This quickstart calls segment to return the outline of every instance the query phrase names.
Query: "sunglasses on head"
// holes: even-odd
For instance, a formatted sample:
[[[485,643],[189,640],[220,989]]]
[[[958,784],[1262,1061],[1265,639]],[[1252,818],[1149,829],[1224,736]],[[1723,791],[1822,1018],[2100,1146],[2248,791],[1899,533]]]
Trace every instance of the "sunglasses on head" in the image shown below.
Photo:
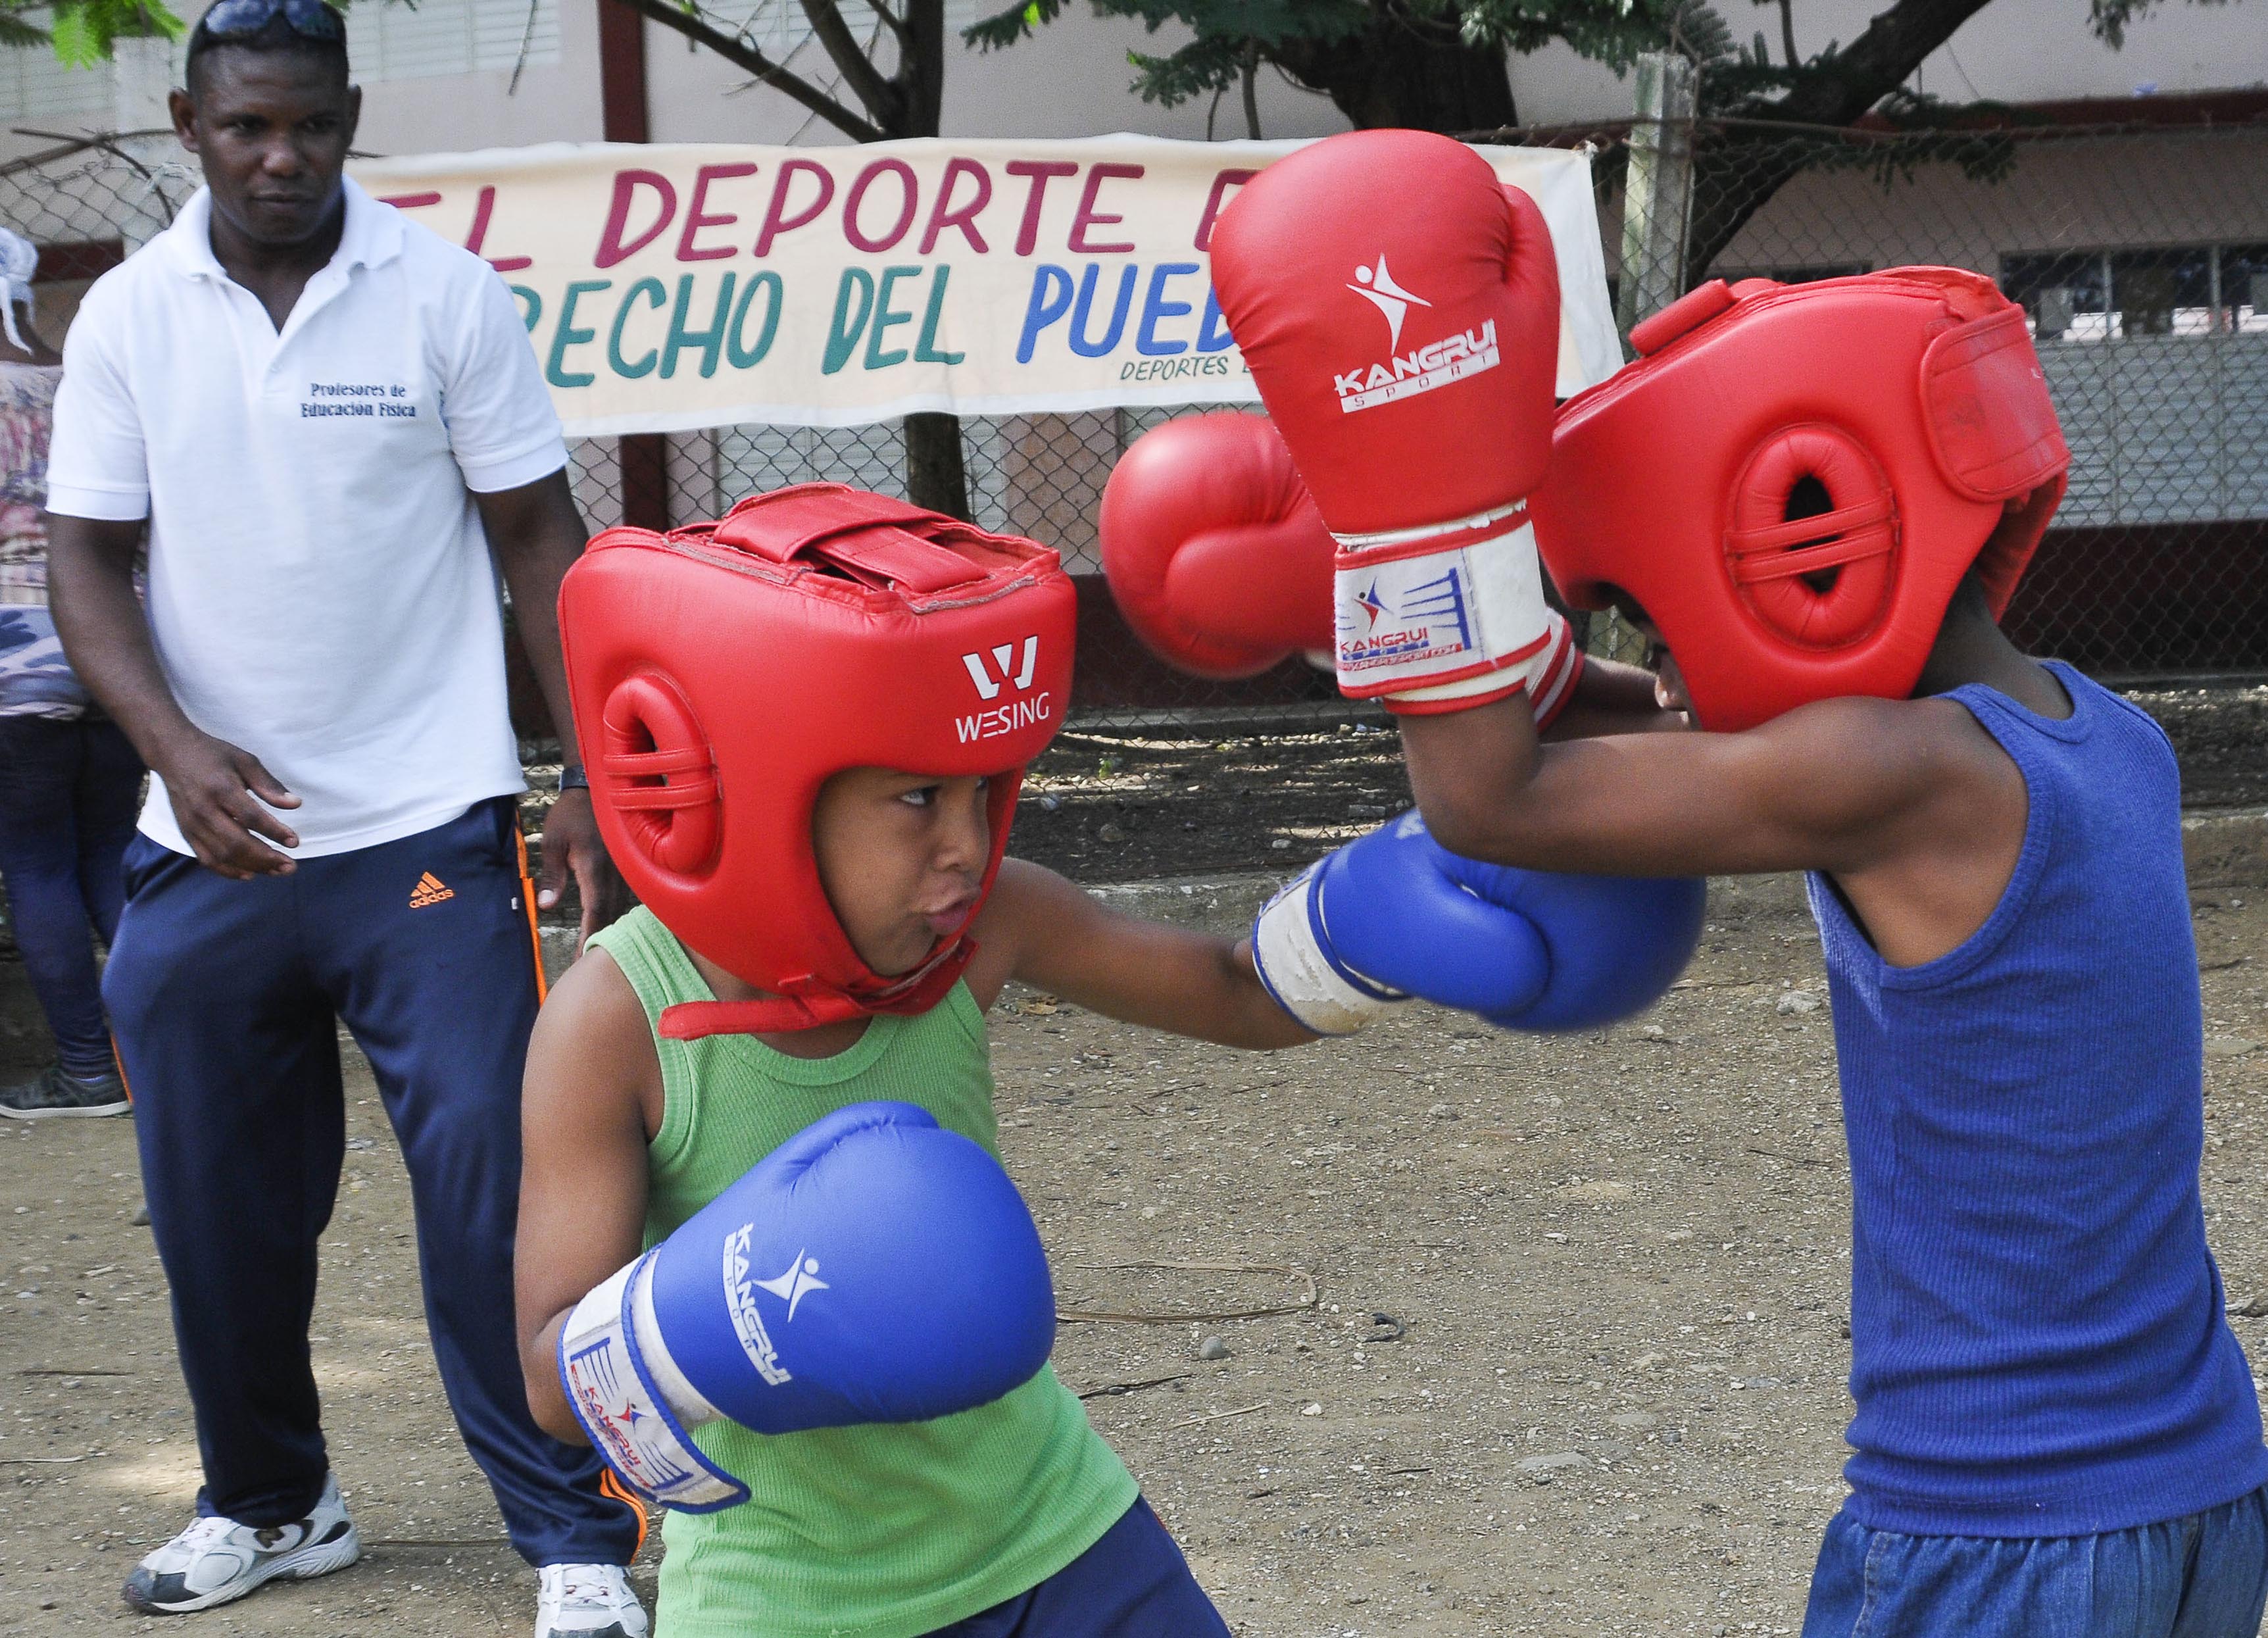
[[[306,40],[328,41],[344,41],[344,22],[339,13],[321,0],[219,0],[202,15],[196,31],[218,43],[255,36],[280,15],[293,33]]]

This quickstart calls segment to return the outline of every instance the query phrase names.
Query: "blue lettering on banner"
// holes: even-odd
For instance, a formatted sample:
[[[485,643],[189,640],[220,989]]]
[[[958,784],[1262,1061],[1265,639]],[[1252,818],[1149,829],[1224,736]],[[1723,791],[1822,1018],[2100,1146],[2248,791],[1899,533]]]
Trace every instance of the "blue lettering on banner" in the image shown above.
[[[1216,356],[1153,358],[1130,360],[1121,365],[1118,380],[1125,383],[1146,383],[1247,373],[1233,367],[1231,359]]]
[[[1161,263],[1152,270],[1136,339],[1137,350],[1146,356],[1164,357],[1182,354],[1189,349],[1188,342],[1160,338],[1156,333],[1156,325],[1163,319],[1185,316],[1193,310],[1189,303],[1165,300],[1165,288],[1169,278],[1201,272],[1199,263]]]
[[[1197,356],[1226,353],[1234,345],[1209,284],[1201,310],[1190,300],[1172,300],[1171,281],[1204,275],[1203,265],[1196,262],[1120,263],[1114,268],[1091,262],[1077,269],[1047,262],[1035,267],[1016,348],[1017,363],[1030,364],[1048,331],[1059,328],[1063,343],[1076,357],[1090,358],[1112,356],[1130,336],[1134,350],[1147,359],[1180,359],[1185,367],[1152,370],[1145,363],[1122,365],[1121,380],[1170,380],[1233,373],[1227,360],[1199,359]],[[1198,314],[1193,338],[1186,321]],[[1116,287],[1106,291],[1103,280],[1115,276]],[[1135,296],[1141,293],[1138,319]]]

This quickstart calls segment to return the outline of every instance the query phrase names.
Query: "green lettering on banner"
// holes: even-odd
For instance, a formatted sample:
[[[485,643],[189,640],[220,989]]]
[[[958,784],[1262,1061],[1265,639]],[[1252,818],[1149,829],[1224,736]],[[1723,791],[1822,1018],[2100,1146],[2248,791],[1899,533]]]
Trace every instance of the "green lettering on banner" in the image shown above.
[[[595,381],[593,372],[568,373],[565,368],[565,355],[569,348],[595,340],[596,328],[579,328],[574,325],[575,308],[582,297],[611,289],[611,279],[569,282],[563,293],[559,319],[546,367],[546,378],[551,386],[564,389],[585,387]]]
[[[940,352],[935,348],[951,269],[949,264],[939,264],[935,269],[929,299],[913,356],[917,362],[958,365],[965,358],[965,352]]]
[[[542,315],[543,303],[541,293],[530,288],[516,284],[507,286],[514,298],[521,304],[523,321],[527,331],[533,335]]]
[[[711,321],[707,330],[693,331],[687,329],[696,276],[689,274],[681,276],[668,335],[666,342],[660,372],[663,380],[673,378],[680,350],[697,344],[703,354],[699,373],[705,380],[717,371],[727,329],[736,276],[727,271],[721,282]]]
[[[838,373],[850,359],[874,306],[874,280],[864,269],[853,266],[844,269],[833,314],[822,362],[822,374]],[[854,289],[859,303],[855,318],[850,315]]]
[[[912,322],[912,311],[896,312],[889,306],[895,284],[907,277],[917,277],[923,269],[917,265],[890,266],[883,269],[876,299],[864,368],[870,370],[887,367],[905,362],[909,353],[902,348],[884,351],[881,343],[887,327]]]
[[[778,272],[766,269],[750,276],[736,306],[727,337],[727,357],[734,368],[746,370],[757,365],[766,357],[777,332],[784,302],[784,283]],[[744,347],[741,339],[749,309],[760,289],[768,291],[767,311],[761,334],[753,347]]]
[[[644,294],[652,306],[658,309],[667,302],[667,291],[659,280],[650,277],[638,279],[625,291],[610,331],[608,343],[608,362],[616,376],[625,379],[637,380],[652,373],[657,365],[658,350],[651,348],[635,363],[626,360],[622,352],[622,332],[637,299]]]

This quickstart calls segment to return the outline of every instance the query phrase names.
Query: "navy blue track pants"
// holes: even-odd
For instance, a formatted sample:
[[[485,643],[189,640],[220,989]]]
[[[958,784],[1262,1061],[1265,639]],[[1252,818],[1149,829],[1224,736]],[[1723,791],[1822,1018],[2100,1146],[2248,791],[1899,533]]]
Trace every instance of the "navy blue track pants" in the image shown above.
[[[293,874],[232,882],[138,835],[126,854],[126,905],[102,987],[129,1083],[153,1234],[169,1280],[180,1363],[194,1407],[205,1481],[199,1509],[260,1526],[301,1517],[319,1495],[328,1466],[307,1339],[318,1273],[317,1243],[331,1215],[342,1171],[345,1121],[336,1024],[344,1022],[367,1055],[409,1167],[431,1340],[450,1404],[470,1452],[490,1480],[514,1546],[532,1563],[629,1561],[644,1523],[591,1451],[558,1442],[534,1427],[526,1406],[513,1319],[512,1256],[520,1168],[519,1099],[526,1048],[541,993],[529,889],[512,799],[497,797],[429,831],[364,849],[299,861]]]

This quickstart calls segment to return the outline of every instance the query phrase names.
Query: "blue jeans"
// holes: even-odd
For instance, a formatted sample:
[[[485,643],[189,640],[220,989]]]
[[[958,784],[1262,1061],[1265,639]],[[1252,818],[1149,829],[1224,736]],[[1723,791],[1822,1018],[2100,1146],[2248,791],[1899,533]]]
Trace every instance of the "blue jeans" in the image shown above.
[[[2268,1594],[2268,1487],[2220,1507],[2167,1522],[2095,1535],[2013,1539],[1910,1534],[1869,1530],[1842,1512],[1829,1524],[1812,1583],[1802,1638],[2257,1638]]]
[[[1179,1547],[1145,1500],[1138,1498],[1111,1528],[1073,1562],[1020,1596],[939,1630],[930,1638],[1229,1638],[1228,1627],[1194,1578]]]
[[[91,934],[113,941],[123,903],[122,858],[135,830],[144,767],[123,733],[105,718],[60,720],[28,716],[0,716],[0,875],[4,877],[18,943],[29,979],[55,1040],[58,1058],[66,1071],[85,1080],[109,1075],[114,1067]]]

